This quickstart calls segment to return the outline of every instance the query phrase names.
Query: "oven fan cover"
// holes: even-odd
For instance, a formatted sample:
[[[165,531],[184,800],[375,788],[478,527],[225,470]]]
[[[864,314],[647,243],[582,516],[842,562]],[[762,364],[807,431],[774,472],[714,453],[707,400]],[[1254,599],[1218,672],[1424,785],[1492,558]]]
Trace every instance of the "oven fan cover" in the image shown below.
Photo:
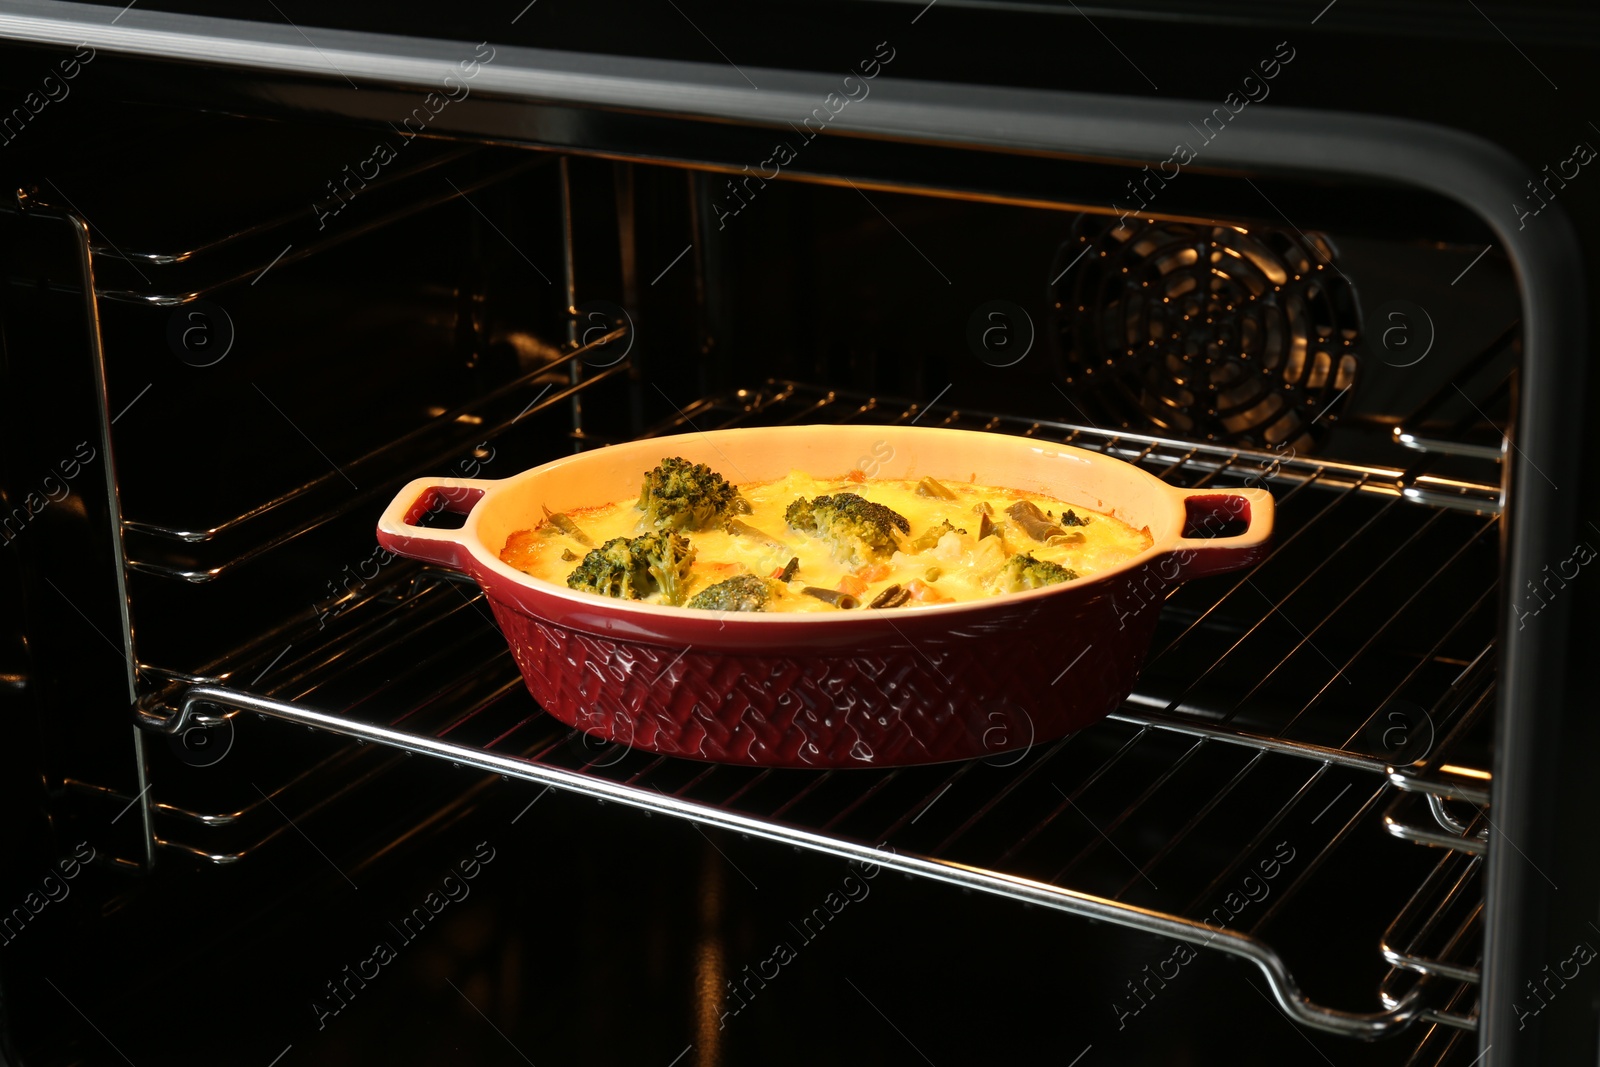
[[[1099,410],[1100,417],[1127,430],[1147,427],[1186,438],[1262,448],[1287,446],[1314,451],[1342,412],[1359,370],[1360,315],[1356,292],[1337,266],[1335,249],[1325,237],[1275,230],[1082,216],[1059,251],[1051,271],[1051,334],[1055,339],[1068,394]]]

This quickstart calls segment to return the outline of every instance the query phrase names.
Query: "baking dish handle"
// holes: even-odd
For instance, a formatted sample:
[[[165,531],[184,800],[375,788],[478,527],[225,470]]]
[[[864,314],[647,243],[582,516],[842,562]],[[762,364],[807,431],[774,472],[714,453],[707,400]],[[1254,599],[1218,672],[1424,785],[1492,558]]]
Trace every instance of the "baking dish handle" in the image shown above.
[[[1274,499],[1268,490],[1257,488],[1177,490],[1186,511],[1185,530],[1216,528],[1243,521],[1245,530],[1232,536],[1180,537],[1175,543],[1173,554],[1184,580],[1238,569],[1253,564],[1264,556],[1272,535],[1275,512]]]
[[[469,514],[486,491],[498,483],[493,480],[441,477],[414,479],[400,491],[385,510],[378,523],[377,539],[384,548],[399,555],[462,570],[468,565],[468,550],[460,539],[460,530],[436,529],[414,525],[425,514],[438,509],[464,515]]]

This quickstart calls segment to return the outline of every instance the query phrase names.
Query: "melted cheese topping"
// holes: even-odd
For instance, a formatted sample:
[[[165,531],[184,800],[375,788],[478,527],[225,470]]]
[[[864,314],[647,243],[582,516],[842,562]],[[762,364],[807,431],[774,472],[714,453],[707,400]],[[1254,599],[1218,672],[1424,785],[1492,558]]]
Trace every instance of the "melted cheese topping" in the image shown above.
[[[768,611],[804,612],[835,611],[839,608],[801,592],[806,585],[853,593],[864,606],[896,583],[913,593],[905,607],[980,599],[999,594],[989,584],[1009,556],[1024,552],[1071,569],[1082,579],[1118,565],[1152,546],[1151,536],[1110,516],[1044,496],[1007,488],[943,482],[956,500],[919,495],[912,480],[820,479],[794,471],[782,480],[738,486],[740,494],[752,507],[752,514],[736,516],[782,546],[719,529],[687,533],[697,551],[685,600],[711,585],[745,572],[772,578],[795,556],[801,561],[792,582],[768,603]],[[828,543],[788,527],[783,514],[795,498],[849,492],[891,508],[909,521],[911,532],[891,558],[863,565],[835,559]],[[530,575],[562,585],[589,549],[548,521],[510,535],[500,557],[504,562]],[[566,514],[596,547],[615,537],[633,537],[648,531],[633,499],[572,510]],[[1031,501],[1057,524],[1068,509],[1088,524],[1066,528],[1068,543],[1052,545],[1033,540],[1005,511],[1015,502]],[[948,532],[924,552],[907,552],[905,544],[944,521],[966,533]],[[1003,527],[1002,535],[979,539],[980,507],[986,502],[992,510],[992,522]],[[660,603],[659,593],[642,602]]]

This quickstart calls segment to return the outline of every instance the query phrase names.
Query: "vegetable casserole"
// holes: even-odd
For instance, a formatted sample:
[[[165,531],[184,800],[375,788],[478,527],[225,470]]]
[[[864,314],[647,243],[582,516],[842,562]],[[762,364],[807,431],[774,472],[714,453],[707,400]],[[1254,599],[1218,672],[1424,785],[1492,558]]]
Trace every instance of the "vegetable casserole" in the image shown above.
[[[1148,550],[1152,536],[1106,514],[1035,493],[994,486],[923,479],[867,479],[859,468],[840,478],[818,478],[796,470],[777,480],[733,485],[707,466],[672,457],[645,474],[639,497],[546,514],[537,525],[511,533],[499,557],[523,573],[598,595],[713,611],[828,612],[861,607],[883,609],[975,600],[1089,577]]]

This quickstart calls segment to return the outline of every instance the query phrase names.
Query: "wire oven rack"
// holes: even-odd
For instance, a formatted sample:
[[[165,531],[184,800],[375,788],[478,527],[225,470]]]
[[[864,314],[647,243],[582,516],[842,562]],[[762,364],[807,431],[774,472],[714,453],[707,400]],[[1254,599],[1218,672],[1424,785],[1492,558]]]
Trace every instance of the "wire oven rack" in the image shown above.
[[[493,441],[524,419],[558,408],[607,380],[627,374],[628,365],[619,362],[570,381],[570,371],[629,332],[620,326],[463,404],[442,412],[405,434],[281,494],[200,529],[128,519],[124,525],[129,541],[129,569],[200,583],[210,581],[365,504],[387,498],[396,480],[409,472],[443,464],[476,441]],[[369,488],[352,493],[344,477],[360,477]],[[547,388],[534,390],[541,381]]]
[[[1498,487],[1428,477],[1425,473],[1254,453],[1066,424],[946,410],[934,415],[916,405],[779,381],[695,402],[656,433],[754,423],[859,421],[938,424],[1045,438],[1106,451],[1183,485],[1265,484],[1278,497],[1280,535],[1268,558],[1246,575],[1190,584],[1168,600],[1151,658],[1130,700],[1101,725],[1023,752],[953,765],[874,771],[754,770],[662,757],[593,739],[546,716],[530,698],[476,587],[457,576],[409,564],[344,608],[326,630],[275,631],[197,674],[144,669],[151,688],[137,712],[141,726],[169,733],[249,712],[502,775],[1175,938],[1248,960],[1265,973],[1279,1007],[1304,1025],[1370,1039],[1419,1022],[1444,1031],[1475,1026],[1476,856],[1452,849],[1430,870],[1427,852],[1371,831],[1387,799],[1438,801],[1433,825],[1445,829],[1446,800],[1475,802],[1482,818],[1490,784],[1482,735],[1493,700],[1492,656]],[[1328,1007],[1303,994],[1286,957],[1284,913],[1342,854],[1373,846],[1391,849],[1398,885],[1413,870],[1419,887],[1371,946],[1390,963],[1375,1012]],[[1267,869],[1284,878],[1246,915],[1239,886]],[[1443,896],[1469,913],[1448,931],[1427,911]],[[169,809],[188,830],[206,829],[203,818]],[[216,861],[234,855],[170,843]],[[1397,608],[1391,586],[1397,569],[1405,596]],[[1456,842],[1477,836],[1477,815]]]

